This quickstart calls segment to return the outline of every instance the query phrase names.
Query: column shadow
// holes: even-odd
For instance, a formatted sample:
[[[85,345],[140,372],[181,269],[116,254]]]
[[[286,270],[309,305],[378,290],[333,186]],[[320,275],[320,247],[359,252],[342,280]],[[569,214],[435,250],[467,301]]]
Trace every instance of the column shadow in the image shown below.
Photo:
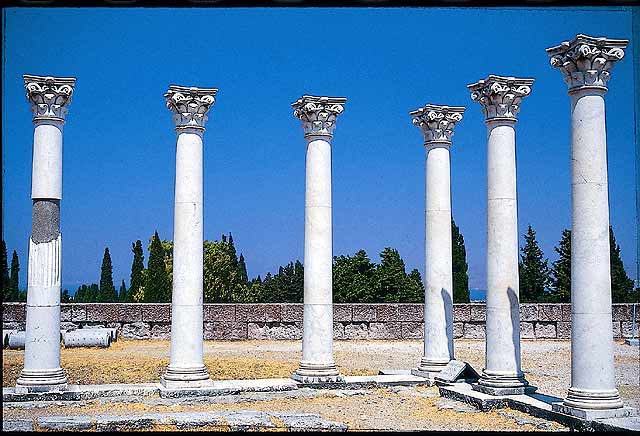
[[[452,299],[451,294],[444,289],[441,289],[441,296],[444,304],[445,318],[446,331],[449,356],[454,356],[453,333],[453,303]]]

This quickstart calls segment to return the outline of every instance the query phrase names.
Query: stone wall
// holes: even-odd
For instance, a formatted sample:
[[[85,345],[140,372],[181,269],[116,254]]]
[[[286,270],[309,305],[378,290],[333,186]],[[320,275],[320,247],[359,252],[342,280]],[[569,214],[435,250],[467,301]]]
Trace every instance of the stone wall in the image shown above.
[[[204,336],[205,340],[288,339],[302,339],[303,304],[204,304]],[[171,304],[160,304],[87,303],[83,304],[61,304],[61,327],[66,330],[94,326],[118,327],[123,337],[130,339],[170,339]],[[334,336],[336,340],[367,339],[418,339],[423,337],[423,304],[334,304]],[[569,304],[520,304],[521,338],[526,339],[569,339],[571,332],[571,310]],[[485,304],[454,304],[454,338],[485,339]],[[633,330],[632,323],[633,304],[613,304],[613,333],[615,338],[630,338]],[[24,329],[25,303],[3,303],[2,319],[4,329]],[[636,304],[636,316],[640,319],[640,304]]]

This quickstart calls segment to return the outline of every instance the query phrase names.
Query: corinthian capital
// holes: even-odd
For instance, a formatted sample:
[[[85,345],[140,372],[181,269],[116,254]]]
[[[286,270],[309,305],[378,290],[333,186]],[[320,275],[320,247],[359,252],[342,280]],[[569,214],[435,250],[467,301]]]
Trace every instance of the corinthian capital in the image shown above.
[[[409,113],[411,114],[413,124],[420,128],[424,135],[425,145],[432,143],[442,143],[451,144],[451,138],[453,135],[456,123],[462,120],[465,107],[454,107],[428,104]]]
[[[337,116],[343,112],[346,98],[305,95],[292,104],[294,111],[293,116],[301,120],[305,137],[314,136],[324,136],[332,138]]]
[[[218,91],[218,88],[205,88],[189,87],[174,85],[170,85],[168,91],[163,95],[166,99],[166,107],[173,112],[173,119],[176,125],[177,130],[190,128],[198,130],[204,131],[208,113],[215,100],[215,96]]]
[[[74,85],[77,78],[66,78],[47,76],[23,75],[27,99],[30,104],[34,122],[48,120],[53,121],[64,122],[74,90]]]
[[[482,105],[482,110],[485,115],[486,121],[503,120],[516,122],[522,99],[530,94],[534,79],[526,78],[505,77],[494,75],[489,75],[486,79],[480,80],[474,84],[466,85],[471,92],[471,98]]]
[[[547,48],[546,52],[550,57],[550,64],[561,71],[570,93],[580,89],[598,89],[606,92],[611,70],[615,62],[621,60],[624,56],[624,50],[627,46],[629,41],[625,40],[610,39],[602,37],[597,38],[579,34],[571,41],[564,41],[558,46]]]

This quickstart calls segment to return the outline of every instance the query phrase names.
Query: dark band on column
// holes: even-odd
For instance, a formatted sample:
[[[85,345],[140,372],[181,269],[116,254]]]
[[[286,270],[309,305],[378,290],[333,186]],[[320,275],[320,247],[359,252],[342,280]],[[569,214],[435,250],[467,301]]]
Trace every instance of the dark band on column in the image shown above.
[[[34,243],[44,243],[49,242],[57,238],[60,232],[60,201],[56,199],[34,199],[32,210],[32,239]]]

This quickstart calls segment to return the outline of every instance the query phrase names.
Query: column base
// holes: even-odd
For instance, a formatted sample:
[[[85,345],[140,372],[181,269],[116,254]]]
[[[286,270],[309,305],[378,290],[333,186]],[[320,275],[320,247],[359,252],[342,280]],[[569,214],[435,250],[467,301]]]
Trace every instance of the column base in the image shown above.
[[[161,378],[160,382],[163,387],[175,389],[184,388],[204,387],[209,385],[211,381],[207,368],[204,365],[192,367],[176,367],[169,365]]]
[[[552,406],[552,411],[572,416],[583,419],[592,420],[612,418],[621,418],[638,416],[638,409],[623,406],[623,407],[611,409],[585,409],[572,407],[568,406],[563,403],[554,403]]]
[[[296,381],[306,384],[325,383],[345,383],[345,379],[344,376],[340,375],[336,367],[335,363],[327,364],[315,364],[304,362],[300,362],[299,368],[292,374],[291,378]]]
[[[485,369],[482,374],[477,384],[472,384],[472,389],[486,394],[495,396],[510,395],[520,395],[533,392],[538,388],[529,385],[528,381],[524,378],[524,374],[520,372],[515,374],[501,373],[492,372]]]
[[[62,368],[55,368],[57,369],[29,370],[23,369],[16,383],[15,392],[18,393],[45,392],[56,392],[65,391],[67,388],[67,378]]]
[[[450,359],[438,359],[428,358],[425,356],[423,356],[420,361],[417,368],[411,370],[412,375],[414,375],[428,378],[432,378],[445,368],[450,361]]]
[[[617,390],[618,389],[597,391],[577,389],[572,387],[568,391],[567,397],[562,404],[569,408],[592,410],[608,410],[623,408],[623,403]]]

